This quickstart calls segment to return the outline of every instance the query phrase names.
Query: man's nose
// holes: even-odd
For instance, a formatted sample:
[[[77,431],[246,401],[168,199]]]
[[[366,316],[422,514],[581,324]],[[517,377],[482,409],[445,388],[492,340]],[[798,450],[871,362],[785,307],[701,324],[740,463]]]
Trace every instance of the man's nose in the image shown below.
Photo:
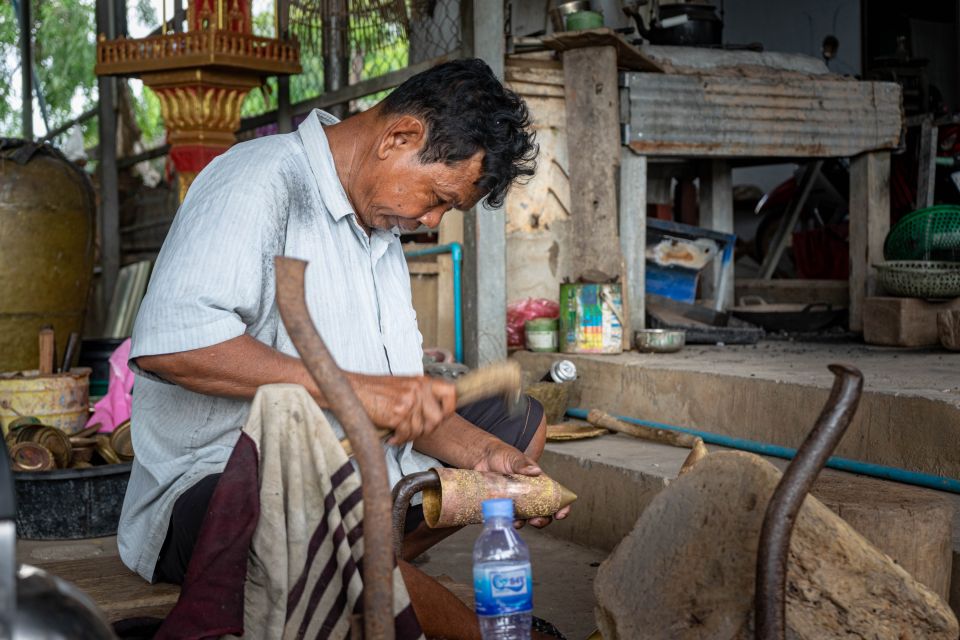
[[[446,211],[442,209],[435,209],[421,217],[419,221],[425,226],[432,229],[437,227]]]

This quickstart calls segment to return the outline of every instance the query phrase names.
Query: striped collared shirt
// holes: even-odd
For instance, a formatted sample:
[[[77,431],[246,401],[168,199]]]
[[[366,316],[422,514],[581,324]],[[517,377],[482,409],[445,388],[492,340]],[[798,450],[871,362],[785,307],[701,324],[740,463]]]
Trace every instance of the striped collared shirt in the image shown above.
[[[331,115],[315,110],[296,132],[266,137],[237,145],[211,162],[197,177],[178,212],[158,258],[132,334],[131,364],[138,374],[133,394],[132,433],[136,455],[117,536],[122,558],[127,565],[151,581],[175,500],[202,477],[223,471],[250,408],[248,401],[201,395],[162,381],[134,367],[132,358],[200,349],[246,334],[286,354],[297,354],[282,324],[275,301],[274,255],[283,255],[307,260],[306,293],[310,315],[341,369],[364,374],[414,375],[422,373],[422,342],[412,304],[408,269],[396,231],[373,230],[369,236],[364,232],[338,178],[323,126],[337,122]],[[407,446],[384,448],[391,484],[406,474],[436,466],[437,462]],[[341,426],[327,413],[338,437],[343,438]]]

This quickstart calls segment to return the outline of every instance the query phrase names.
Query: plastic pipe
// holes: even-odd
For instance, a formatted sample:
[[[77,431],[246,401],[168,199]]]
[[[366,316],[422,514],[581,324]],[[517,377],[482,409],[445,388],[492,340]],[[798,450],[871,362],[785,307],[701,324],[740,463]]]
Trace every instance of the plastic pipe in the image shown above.
[[[889,466],[853,460],[834,456],[828,459],[826,466],[838,470],[937,490],[960,493],[960,480]],[[751,452],[756,454],[792,460],[796,453],[796,449],[783,446],[760,442],[650,421],[627,417],[617,416],[621,420],[629,423],[690,434],[702,438],[705,443]],[[589,410],[572,408],[566,411],[568,416],[585,420]]]
[[[462,259],[462,244],[455,242],[446,244],[405,252],[406,258],[411,258],[450,253],[453,265],[453,296],[455,343],[455,360],[463,363],[463,333],[462,310],[461,275]]]

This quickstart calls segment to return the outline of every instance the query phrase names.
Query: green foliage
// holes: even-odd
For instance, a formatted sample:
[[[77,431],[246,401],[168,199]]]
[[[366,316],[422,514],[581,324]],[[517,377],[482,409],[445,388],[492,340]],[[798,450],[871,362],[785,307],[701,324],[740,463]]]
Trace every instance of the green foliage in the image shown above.
[[[78,113],[73,102],[78,102],[80,112],[90,109],[97,104],[97,82],[93,70],[95,62],[95,0],[33,0],[35,25],[34,38],[34,62],[39,82],[49,106],[50,126],[54,127]]]
[[[20,132],[20,108],[19,99],[14,103],[13,94],[13,73],[19,65],[18,38],[18,22],[11,2],[5,0],[0,2],[0,136],[18,136]]]

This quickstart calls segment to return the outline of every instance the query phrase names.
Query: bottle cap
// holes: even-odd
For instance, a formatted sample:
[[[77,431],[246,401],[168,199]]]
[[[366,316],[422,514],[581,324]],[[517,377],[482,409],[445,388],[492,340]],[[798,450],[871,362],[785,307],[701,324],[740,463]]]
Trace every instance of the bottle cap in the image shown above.
[[[484,520],[496,517],[500,517],[513,518],[514,514],[514,509],[513,500],[509,498],[498,498],[486,500],[482,502],[482,511]]]

